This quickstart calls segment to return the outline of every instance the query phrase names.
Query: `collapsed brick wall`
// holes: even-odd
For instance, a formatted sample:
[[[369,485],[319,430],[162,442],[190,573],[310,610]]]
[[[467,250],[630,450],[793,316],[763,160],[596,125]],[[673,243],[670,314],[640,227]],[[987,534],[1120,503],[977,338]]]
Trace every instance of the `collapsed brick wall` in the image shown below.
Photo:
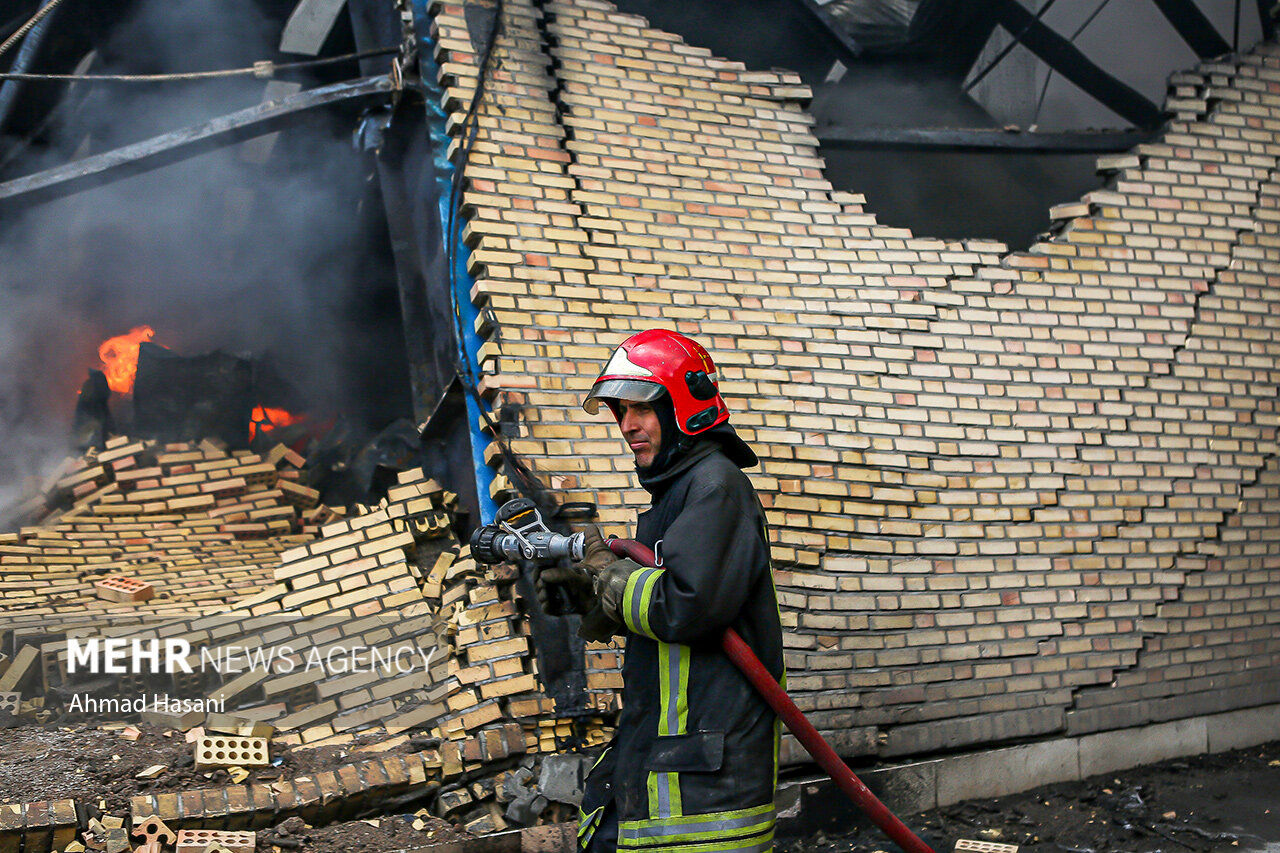
[[[191,673],[128,673],[119,677],[117,691],[126,694],[152,691],[186,699],[212,699],[245,717],[270,723],[278,732],[276,742],[317,747],[382,736],[386,748],[407,742],[410,731],[429,733],[445,742],[443,763],[446,779],[518,753],[553,752],[566,745],[601,741],[605,715],[616,710],[620,663],[616,644],[589,643],[586,677],[589,703],[569,720],[541,689],[525,616],[515,593],[516,568],[479,566],[454,540],[448,517],[457,498],[416,469],[402,473],[381,506],[322,527],[317,538],[280,553],[270,585],[215,612],[184,620],[70,631],[71,636],[179,640],[189,643]],[[44,688],[75,689],[88,676],[69,672],[67,644],[60,639],[43,644]]]
[[[27,526],[0,536],[0,651],[18,652],[27,644],[76,629],[166,622],[190,614],[222,611],[231,602],[257,592],[270,583],[272,568],[282,551],[313,538],[320,525],[336,516],[336,511],[319,505],[319,493],[300,482],[302,458],[281,445],[263,455],[242,451],[230,452],[210,442],[164,445],[117,436],[103,448],[65,461],[26,506]],[[123,603],[98,597],[92,583],[117,574],[151,585],[154,598]]]
[[[402,472],[382,503],[316,528],[317,520],[335,513],[326,507],[307,508],[301,533],[289,534],[303,518],[285,496],[315,498],[286,487],[291,455],[281,447],[264,458],[207,447],[161,448],[120,440],[121,453],[89,454],[77,468],[91,472],[126,456],[135,460],[46,522],[0,540],[4,566],[31,566],[31,586],[54,581],[62,594],[54,600],[30,594],[4,598],[0,626],[22,649],[12,660],[0,660],[0,717],[46,721],[110,716],[90,705],[93,700],[144,697],[149,703],[123,712],[169,731],[216,725],[217,736],[269,736],[271,746],[352,748],[358,755],[388,755],[317,774],[134,797],[134,818],[155,814],[174,827],[261,827],[295,814],[317,822],[349,817],[362,807],[403,794],[430,801],[431,815],[460,819],[472,833],[558,820],[580,791],[565,782],[583,769],[581,756],[546,756],[605,742],[618,704],[620,644],[588,643],[585,665],[585,707],[560,707],[543,690],[513,566],[480,566],[454,538],[450,520],[458,499],[418,469]],[[187,642],[187,669],[134,664],[100,671],[82,657],[71,667],[68,639]],[[87,607],[93,573],[64,567],[81,535],[93,535],[90,566],[154,578],[170,602],[116,601],[104,608]],[[259,555],[261,542],[233,539],[219,524],[253,535],[266,523],[280,528],[267,564],[254,564],[253,586],[222,586],[223,552]],[[41,808],[6,807],[16,823],[0,822],[0,846]],[[195,488],[193,496],[155,493],[170,488]],[[168,561],[149,571],[160,544]],[[24,824],[42,834],[54,831],[50,823]],[[13,627],[8,622],[29,615],[40,621]],[[210,585],[222,596],[210,604]],[[141,478],[121,477],[136,468]]]
[[[1277,144],[1280,115],[1280,50],[1274,45],[1172,77],[1168,124],[1156,142],[1098,161],[1108,186],[1055,210],[1055,231],[1024,253],[983,241],[944,242],[878,224],[857,195],[835,192],[824,176],[799,80],[788,73],[748,72],[597,0],[509,0],[464,193],[474,301],[483,313],[482,391],[515,414],[507,438],[568,499],[597,500],[606,526],[623,533],[646,502],[611,422],[587,417],[577,405],[612,348],[635,329],[660,324],[698,337],[714,354],[736,426],[763,459],[753,476],[769,514],[793,694],[845,754],[900,755],[1060,733],[1075,734],[1280,700],[1280,650],[1273,639],[1277,570],[1239,532],[1275,535],[1267,510],[1277,447]],[[469,103],[478,60],[460,3],[431,4],[445,109]]]

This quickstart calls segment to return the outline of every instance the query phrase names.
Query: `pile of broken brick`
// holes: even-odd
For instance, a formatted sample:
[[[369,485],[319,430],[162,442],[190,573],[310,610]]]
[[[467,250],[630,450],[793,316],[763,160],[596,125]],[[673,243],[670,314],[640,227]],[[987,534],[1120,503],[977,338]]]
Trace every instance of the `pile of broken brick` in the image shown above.
[[[84,843],[74,841],[61,849],[69,853],[82,853],[87,850],[102,850],[108,853],[162,853],[171,847],[178,853],[255,853],[257,833],[250,831],[203,830],[184,829],[174,832],[161,820],[155,817],[148,818],[130,828],[125,827],[123,819],[109,816],[102,820],[90,819],[88,832],[84,833]],[[132,846],[130,839],[142,843],[138,846]]]
[[[187,734],[199,766],[225,769],[228,784],[135,796],[126,815],[99,815],[75,802],[0,804],[0,848],[63,850],[78,836],[89,849],[111,850],[123,829],[166,826],[181,843],[183,830],[253,832],[296,816],[314,826],[419,804],[418,816],[444,818],[476,835],[565,819],[579,800],[590,749],[607,741],[619,706],[621,651],[617,644],[587,644],[586,708],[562,715],[540,684],[514,567],[478,565],[449,527],[456,497],[418,470],[404,472],[379,506],[357,507],[348,517],[320,505],[300,484],[302,459],[284,447],[263,455],[227,451],[214,445],[163,446],[118,439],[63,471],[44,499],[50,509],[42,521],[0,538],[0,560],[6,571],[0,599],[1,707],[24,722],[64,722],[68,698],[87,691],[171,696],[218,706],[219,713],[146,711],[143,720]],[[110,684],[68,666],[68,642],[141,637],[185,641],[193,662],[218,660],[228,647],[239,648],[245,660],[271,649],[288,651],[263,666],[116,674]],[[269,757],[274,743],[296,749],[345,745],[364,758],[335,769],[267,782],[253,780],[247,771]],[[336,670],[300,666],[305,657],[342,647],[384,652],[413,647],[417,666]],[[203,850],[215,841],[234,851],[234,838],[207,838]]]

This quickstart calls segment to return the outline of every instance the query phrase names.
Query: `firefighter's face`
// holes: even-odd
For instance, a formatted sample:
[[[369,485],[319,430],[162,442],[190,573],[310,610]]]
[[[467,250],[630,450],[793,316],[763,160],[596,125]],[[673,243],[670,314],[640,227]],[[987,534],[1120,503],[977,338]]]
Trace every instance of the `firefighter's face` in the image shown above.
[[[635,458],[635,463],[638,468],[644,468],[652,464],[661,446],[661,429],[657,414],[649,403],[620,400],[618,404],[619,423],[624,437]]]

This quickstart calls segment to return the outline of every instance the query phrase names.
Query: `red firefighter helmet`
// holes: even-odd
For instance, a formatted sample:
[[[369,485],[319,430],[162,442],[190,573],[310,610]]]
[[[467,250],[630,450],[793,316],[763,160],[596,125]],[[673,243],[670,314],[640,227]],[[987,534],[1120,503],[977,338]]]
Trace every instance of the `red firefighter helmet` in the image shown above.
[[[607,401],[617,417],[617,408],[610,402],[618,399],[639,402],[650,402],[660,397],[664,390],[671,396],[678,429],[689,435],[697,435],[729,419],[729,412],[715,382],[715,366],[706,350],[696,342],[676,332],[660,329],[652,329],[637,333],[624,341],[615,351],[584,401],[583,408],[591,414],[597,413],[601,399]]]

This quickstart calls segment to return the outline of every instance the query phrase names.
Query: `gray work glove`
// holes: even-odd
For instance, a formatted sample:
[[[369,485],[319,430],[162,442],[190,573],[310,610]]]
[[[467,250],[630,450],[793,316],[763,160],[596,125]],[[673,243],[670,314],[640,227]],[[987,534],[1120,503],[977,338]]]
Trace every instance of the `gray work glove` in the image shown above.
[[[604,614],[619,624],[624,624],[623,611],[625,590],[631,575],[644,569],[640,564],[628,558],[622,558],[614,561],[595,578],[595,591]]]
[[[584,556],[583,561],[538,569],[535,579],[535,591],[543,611],[551,615],[558,615],[559,605],[554,590],[558,587],[564,590],[569,603],[569,613],[587,614],[596,603],[594,580],[601,570],[616,559],[604,541],[597,526],[589,523],[584,529]]]

